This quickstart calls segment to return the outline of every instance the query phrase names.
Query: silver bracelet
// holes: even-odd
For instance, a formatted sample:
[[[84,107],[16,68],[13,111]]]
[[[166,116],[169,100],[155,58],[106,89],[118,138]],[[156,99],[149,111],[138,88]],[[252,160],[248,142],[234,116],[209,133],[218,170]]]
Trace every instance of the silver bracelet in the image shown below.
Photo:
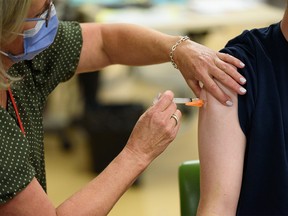
[[[178,69],[178,67],[174,60],[173,56],[174,52],[179,45],[183,42],[190,39],[188,36],[183,36],[175,43],[176,44],[172,46],[170,53],[170,56],[169,54],[171,63],[174,67],[174,68]]]

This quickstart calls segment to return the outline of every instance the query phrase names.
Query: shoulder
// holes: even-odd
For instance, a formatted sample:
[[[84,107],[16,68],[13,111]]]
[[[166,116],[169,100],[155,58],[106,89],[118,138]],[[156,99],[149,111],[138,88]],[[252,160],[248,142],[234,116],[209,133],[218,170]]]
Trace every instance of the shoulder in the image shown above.
[[[267,27],[243,31],[242,34],[239,35],[232,39],[226,44],[225,48],[220,51],[223,52],[231,54],[234,56],[244,60],[247,58],[256,57],[256,54],[262,53],[263,54],[267,54],[271,48],[271,45],[281,30],[280,29],[280,23],[276,23]]]
[[[80,24],[77,22],[60,21],[59,24],[59,26],[56,38],[55,37],[54,45],[60,45],[67,40],[69,40],[66,42],[77,42],[82,44],[82,33]]]
[[[60,21],[57,34],[55,39],[52,45],[34,58],[31,62],[29,62],[31,73],[37,89],[39,89],[46,96],[60,83],[68,80],[74,75],[78,65],[82,48],[82,33],[80,24],[77,22]]]
[[[60,21],[58,31],[55,39],[53,44],[47,50],[47,52],[52,52],[54,56],[58,56],[62,58],[64,52],[65,53],[69,53],[69,55],[76,52],[77,57],[80,53],[82,46],[82,33],[80,24],[77,22]],[[46,52],[45,50],[43,54]]]

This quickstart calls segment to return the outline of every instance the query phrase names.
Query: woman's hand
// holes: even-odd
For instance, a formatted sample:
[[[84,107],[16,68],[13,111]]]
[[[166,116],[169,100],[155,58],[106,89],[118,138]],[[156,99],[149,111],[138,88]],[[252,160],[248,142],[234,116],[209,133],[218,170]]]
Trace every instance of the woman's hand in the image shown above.
[[[158,155],[160,155],[175,138],[180,126],[180,122],[182,114],[177,108],[176,104],[172,101],[174,96],[174,95],[171,91],[167,91],[162,94],[158,101],[145,112],[140,118],[136,124],[131,134],[126,146],[126,149],[130,150],[136,157],[146,164],[148,164],[154,160]]]
[[[218,100],[223,104],[230,106],[232,105],[232,101],[230,97],[222,91],[222,90],[216,83],[213,79],[218,81],[230,89],[239,94],[245,94],[246,90],[239,84],[245,84],[246,80],[242,75],[237,72],[237,68],[243,68],[245,65],[241,61],[230,55],[222,53],[216,52],[200,44],[196,43],[192,41],[186,41],[180,44],[178,48],[174,52],[174,59],[178,66],[178,67],[186,81],[198,98],[203,84],[206,90],[210,93]]]

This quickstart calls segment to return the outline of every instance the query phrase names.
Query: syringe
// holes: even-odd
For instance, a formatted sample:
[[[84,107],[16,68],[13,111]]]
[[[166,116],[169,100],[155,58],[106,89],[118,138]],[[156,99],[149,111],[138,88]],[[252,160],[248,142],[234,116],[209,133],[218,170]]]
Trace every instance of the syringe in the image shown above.
[[[204,100],[197,98],[174,98],[173,101],[174,103],[179,104],[186,104],[184,105],[189,106],[202,107],[204,103]]]

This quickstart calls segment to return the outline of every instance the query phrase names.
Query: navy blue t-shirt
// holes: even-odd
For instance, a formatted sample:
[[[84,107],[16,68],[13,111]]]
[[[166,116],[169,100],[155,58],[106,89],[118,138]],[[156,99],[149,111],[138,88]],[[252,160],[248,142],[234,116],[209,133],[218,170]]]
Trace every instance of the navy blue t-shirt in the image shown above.
[[[288,43],[281,31],[279,22],[267,28],[257,29],[244,32],[239,36],[230,41],[222,51],[230,54],[242,60],[247,66],[243,69],[239,70],[247,80],[245,87],[247,91],[246,95],[242,96],[238,96],[239,104],[238,108],[240,125],[247,139],[244,168],[241,192],[237,211],[237,215],[288,215]]]

